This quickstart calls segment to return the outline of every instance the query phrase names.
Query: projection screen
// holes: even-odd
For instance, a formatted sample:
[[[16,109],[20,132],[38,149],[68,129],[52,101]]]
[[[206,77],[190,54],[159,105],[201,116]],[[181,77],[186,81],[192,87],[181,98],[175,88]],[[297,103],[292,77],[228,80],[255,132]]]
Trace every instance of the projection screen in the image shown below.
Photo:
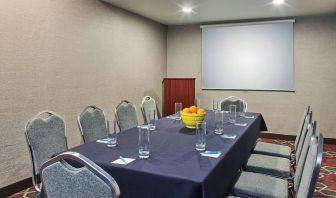
[[[207,25],[201,26],[202,30],[202,89],[221,89],[244,90],[262,90],[285,91],[294,91],[294,76],[293,53],[293,24],[296,20],[293,19],[289,20],[282,20],[247,23],[242,23],[215,25]]]

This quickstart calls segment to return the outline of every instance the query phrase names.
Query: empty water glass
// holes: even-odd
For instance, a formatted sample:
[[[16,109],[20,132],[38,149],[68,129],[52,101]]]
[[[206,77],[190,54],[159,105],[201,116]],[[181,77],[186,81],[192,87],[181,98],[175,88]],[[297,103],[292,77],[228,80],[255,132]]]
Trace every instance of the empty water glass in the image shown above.
[[[214,112],[216,110],[218,110],[218,100],[214,99],[213,100],[213,108]]]
[[[223,134],[224,116],[224,111],[216,110],[215,113],[215,134],[219,134],[219,135]]]
[[[201,100],[196,98],[195,97],[194,104],[195,106],[199,108],[201,108]]]
[[[115,147],[117,144],[117,137],[116,122],[114,119],[113,124],[113,131],[111,128],[112,121],[108,120],[107,121],[107,127],[109,138],[107,145],[109,147]]]
[[[156,128],[156,118],[157,120],[156,111],[154,110],[150,111],[149,111],[147,115],[148,122],[147,123],[150,131],[151,130],[155,130]]]
[[[240,102],[239,105],[239,109],[236,111],[239,111],[239,115],[240,117],[244,117],[245,115],[245,110],[244,112],[245,108],[245,104],[242,102]]]
[[[148,158],[150,153],[150,134],[148,126],[144,125],[140,125],[142,126],[138,126],[139,134],[138,148],[139,150],[139,158],[144,159]]]
[[[182,103],[180,102],[175,102],[175,117],[176,115],[175,120],[177,121],[181,120],[180,112],[182,111]]]
[[[229,105],[229,122],[234,124],[236,121],[236,105]]]
[[[196,142],[195,147],[197,151],[204,151],[206,146],[206,122],[202,121],[204,122],[196,122]]]

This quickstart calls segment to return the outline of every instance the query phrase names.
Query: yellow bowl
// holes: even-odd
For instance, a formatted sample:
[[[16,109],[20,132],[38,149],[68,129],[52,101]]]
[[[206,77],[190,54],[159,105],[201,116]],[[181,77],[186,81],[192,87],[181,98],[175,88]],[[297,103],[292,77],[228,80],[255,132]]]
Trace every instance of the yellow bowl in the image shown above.
[[[204,120],[205,116],[205,114],[199,115],[201,114],[196,114],[184,113],[181,111],[180,113],[182,121],[186,126],[188,128],[196,128],[196,122],[199,122]]]

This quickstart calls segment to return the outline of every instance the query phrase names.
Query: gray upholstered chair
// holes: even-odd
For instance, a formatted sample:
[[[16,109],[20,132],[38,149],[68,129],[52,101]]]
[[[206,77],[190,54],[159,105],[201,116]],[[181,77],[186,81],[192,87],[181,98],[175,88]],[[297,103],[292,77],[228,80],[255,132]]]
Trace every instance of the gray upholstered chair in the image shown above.
[[[105,115],[104,111],[99,108],[95,106],[91,105],[92,106],[87,106],[78,116],[77,121],[80,132],[84,143],[95,141],[102,138],[108,137],[107,121]]]
[[[238,97],[234,96],[230,96],[220,101],[220,106],[221,110],[225,111],[229,111],[229,106],[232,105],[236,105],[236,112],[246,112],[247,110],[247,103],[242,99]]]
[[[70,197],[86,198],[86,197],[109,198],[116,198],[120,196],[120,190],[116,181],[105,171],[93,162],[81,154],[74,152],[65,152],[51,159],[44,163],[41,169],[41,175],[44,193],[47,198]],[[77,168],[69,164],[66,160],[69,160],[77,165],[82,167]]]
[[[32,181],[35,188],[40,193],[40,189],[37,183],[37,176],[39,175],[42,164],[52,157],[54,155],[58,153],[63,152],[67,150],[67,141],[65,131],[65,123],[63,118],[55,113],[51,111],[44,111],[40,112],[30,120],[28,122],[25,127],[25,135],[28,148],[31,157],[32,165]]]
[[[307,116],[304,122],[303,130],[301,134],[300,139],[298,142],[297,146],[295,150],[295,158],[293,162],[294,163],[298,162],[300,157],[301,151],[303,147],[303,144],[305,140],[309,126],[312,122],[312,119],[313,115],[312,111],[310,111]],[[309,124],[306,124],[307,123]],[[315,124],[316,126],[316,123]]]
[[[291,158],[291,154],[292,152],[290,147],[288,146],[275,144],[263,142],[257,142],[257,143],[253,151],[253,153],[267,155],[275,156],[280,157],[284,157],[289,159]],[[305,108],[303,115],[300,121],[299,127],[295,141],[294,148],[295,150],[293,151],[297,150],[297,149],[300,139],[303,129],[305,121],[305,119],[309,113],[310,107],[308,106],[309,107]]]
[[[298,186],[298,190],[295,191],[298,198],[312,198],[314,193],[316,184],[318,179],[321,167],[323,154],[323,137],[322,133],[320,133],[318,139],[318,143],[310,146],[309,151],[307,155],[305,164],[303,169],[302,176],[300,181],[300,185]]]
[[[294,185],[288,189],[289,184],[287,180],[266,175],[258,173],[246,172],[242,172],[239,178],[232,189],[232,194],[243,198],[246,197],[271,198],[285,198],[289,197],[289,192],[293,197],[304,198],[309,198],[313,197],[315,187],[318,177],[321,165],[322,158],[323,152],[323,136],[321,133],[319,137],[315,137],[311,139],[305,162],[298,165],[297,171],[295,173],[295,177],[301,177],[299,180],[294,180]],[[296,175],[300,173],[300,176]]]
[[[130,102],[126,100],[124,100],[116,107],[115,111],[115,115],[118,127],[119,127],[120,131],[123,131],[138,126],[138,123],[136,113],[136,109],[134,105]]]
[[[252,154],[248,160],[245,170],[251,172],[255,172],[269,175],[284,178],[290,178],[291,174],[291,167],[296,164],[291,164],[291,160],[287,158],[271,156],[258,154]],[[315,134],[316,126],[316,122],[311,122],[313,123],[309,124],[308,123],[312,114],[311,112],[306,119],[307,119],[304,129],[305,130],[302,135],[303,140],[299,146],[301,148],[296,151],[296,162],[299,163],[301,156],[305,151],[301,150],[304,148],[304,143],[310,140],[311,136]]]
[[[155,118],[158,119],[160,118],[159,112],[155,101],[152,97],[148,96],[146,96],[142,99],[141,108],[142,113],[145,124],[149,122],[149,118],[150,114],[154,114],[155,111]],[[154,115],[153,116],[154,118]]]
[[[299,187],[300,182],[302,177],[302,172],[303,174],[302,168],[303,168],[306,161],[307,161],[307,157],[311,140],[316,137],[316,129],[317,125],[316,121],[313,121],[306,135],[301,152],[299,160],[297,162],[294,176],[293,178],[294,184],[293,188],[297,191]]]

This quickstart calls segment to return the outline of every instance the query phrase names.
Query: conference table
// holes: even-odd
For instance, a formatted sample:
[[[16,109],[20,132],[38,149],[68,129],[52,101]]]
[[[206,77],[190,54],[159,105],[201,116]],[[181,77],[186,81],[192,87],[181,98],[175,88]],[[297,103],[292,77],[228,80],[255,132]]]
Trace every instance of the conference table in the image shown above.
[[[229,115],[224,113],[224,134],[236,135],[235,139],[225,138],[214,133],[214,115],[213,111],[207,111],[205,119],[207,123],[206,150],[213,151],[220,151],[223,153],[217,158],[201,156],[200,152],[195,150],[195,130],[186,128],[181,121],[176,121],[167,117],[161,119],[156,122],[156,131],[151,131],[150,138],[150,158],[141,160],[138,156],[138,129],[134,128],[124,131],[118,134],[118,145],[113,148],[108,147],[104,143],[92,142],[81,145],[69,150],[83,154],[97,164],[113,177],[119,185],[121,193],[121,198],[132,198],[136,197],[151,198],[175,198],[212,198],[221,197],[231,186],[235,181],[239,174],[239,170],[247,160],[257,140],[261,131],[266,131],[267,128],[261,113],[246,113],[249,117],[237,117],[236,123],[246,123],[246,126],[240,126],[229,123]],[[126,165],[115,164],[110,163],[120,157],[137,159]]]

